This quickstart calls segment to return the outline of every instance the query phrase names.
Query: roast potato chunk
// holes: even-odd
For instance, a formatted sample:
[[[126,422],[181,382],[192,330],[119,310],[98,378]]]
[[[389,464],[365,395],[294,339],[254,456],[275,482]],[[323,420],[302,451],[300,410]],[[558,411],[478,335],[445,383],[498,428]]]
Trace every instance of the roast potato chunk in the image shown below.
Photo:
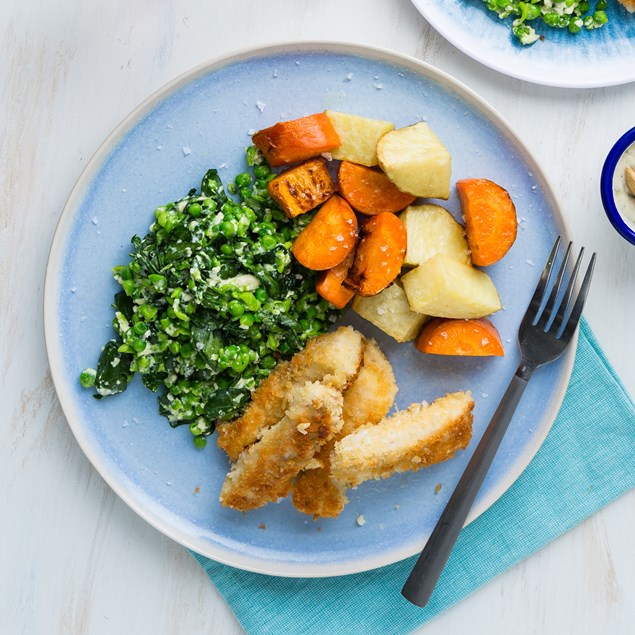
[[[348,161],[370,167],[378,164],[376,149],[379,138],[385,133],[394,129],[394,124],[386,121],[367,118],[356,115],[328,110],[324,112],[331,122],[340,140],[340,146],[330,151],[333,159]]]
[[[422,326],[429,318],[425,315],[412,311],[403,287],[397,282],[375,296],[367,297],[355,296],[352,305],[352,309],[365,319],[399,342],[414,340]]]
[[[401,278],[410,307],[414,311],[432,316],[470,319],[483,317],[492,314],[502,308],[499,296],[492,280],[486,273],[459,262],[444,254],[437,254]]]
[[[407,230],[407,249],[404,264],[408,266],[418,266],[438,253],[443,253],[464,264],[470,264],[470,256],[464,229],[447,210],[440,206],[432,204],[410,205],[400,216]]]
[[[378,163],[390,179],[399,189],[415,196],[448,199],[450,194],[451,156],[449,152],[424,121],[413,125],[386,133],[379,140],[377,146]]]

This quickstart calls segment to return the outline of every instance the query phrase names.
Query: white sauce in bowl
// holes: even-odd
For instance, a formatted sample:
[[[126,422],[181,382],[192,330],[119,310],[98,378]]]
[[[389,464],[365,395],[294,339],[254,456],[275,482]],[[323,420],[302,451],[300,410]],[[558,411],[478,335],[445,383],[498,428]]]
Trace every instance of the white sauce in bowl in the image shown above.
[[[613,190],[616,207],[624,221],[633,229],[635,229],[635,197],[628,190],[625,180],[625,169],[628,167],[635,169],[635,143],[632,143],[622,155],[617,163],[613,177]]]

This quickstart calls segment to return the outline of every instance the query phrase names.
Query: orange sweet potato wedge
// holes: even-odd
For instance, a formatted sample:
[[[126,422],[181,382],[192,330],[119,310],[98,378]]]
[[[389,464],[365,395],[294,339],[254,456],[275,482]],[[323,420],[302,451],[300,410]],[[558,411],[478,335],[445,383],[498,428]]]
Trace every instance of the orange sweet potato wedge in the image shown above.
[[[252,140],[262,153],[270,165],[275,167],[298,162],[310,158],[318,156],[322,153],[330,151],[338,147],[340,143],[339,137],[328,117],[322,112],[297,119],[278,123],[268,128],[260,130],[252,136]]]
[[[335,194],[323,204],[311,221],[294,240],[291,251],[300,264],[310,269],[319,271],[330,269],[341,263],[354,248],[356,244],[358,229],[358,223],[354,212],[345,200]]]
[[[354,291],[343,286],[343,283],[354,260],[354,250],[351,250],[344,260],[339,264],[332,268],[320,273],[316,285],[316,290],[320,296],[339,309],[344,308],[355,295]]]
[[[421,330],[415,341],[415,345],[418,350],[424,353],[440,355],[467,356],[504,356],[504,350],[499,334],[495,326],[488,319],[464,319],[432,318]]]
[[[358,295],[366,297],[376,295],[393,282],[400,272],[404,260],[407,243],[407,235],[405,227],[402,222],[394,213],[383,212],[364,220],[360,228],[360,238],[356,250],[354,262],[344,283],[346,287],[355,291]]]
[[[508,192],[501,186],[489,180],[478,178],[462,179],[456,183],[466,227],[467,238],[473,264],[480,266],[487,266],[493,264],[502,258],[512,246],[516,238],[517,232],[517,220],[515,206]]]
[[[309,160],[283,172],[270,181],[267,186],[270,196],[277,201],[287,216],[291,218],[307,212],[326,201],[336,191],[336,185],[331,177],[324,159],[318,158]]]
[[[374,215],[384,212],[394,213],[402,210],[413,202],[417,197],[400,191],[382,171],[346,161],[342,161],[338,169],[339,192],[356,211],[368,215]]]

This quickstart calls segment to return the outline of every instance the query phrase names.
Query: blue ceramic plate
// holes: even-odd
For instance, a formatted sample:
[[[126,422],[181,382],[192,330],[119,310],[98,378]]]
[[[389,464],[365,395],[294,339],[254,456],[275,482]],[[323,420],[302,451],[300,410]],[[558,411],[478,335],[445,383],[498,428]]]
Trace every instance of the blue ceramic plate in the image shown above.
[[[244,569],[285,576],[323,576],[363,571],[403,559],[420,550],[518,364],[516,331],[556,234],[568,235],[550,188],[540,169],[502,119],[472,91],[433,68],[409,57],[352,45],[322,43],[278,46],[240,53],[196,68],[151,96],[112,133],[88,165],[69,198],[53,242],[47,276],[45,302],[46,338],[51,368],[62,407],[79,444],[98,471],[123,500],[151,524],[180,543],[204,555]],[[132,234],[145,234],[157,206],[176,199],[197,186],[207,167],[218,166],[226,181],[244,169],[244,149],[250,142],[248,131],[329,108],[391,121],[400,127],[425,118],[453,155],[453,178],[476,176],[490,178],[508,188],[517,206],[520,223],[518,240],[503,261],[489,268],[506,308],[493,317],[507,349],[505,358],[463,359],[423,356],[410,344],[399,345],[353,314],[344,319],[378,340],[394,366],[400,389],[396,403],[402,408],[415,401],[431,400],[450,391],[471,389],[476,402],[473,444],[452,460],[426,470],[366,484],[349,494],[351,501],[338,519],[315,522],[296,511],[288,499],[245,514],[221,507],[217,498],[230,463],[213,441],[203,450],[195,449],[188,428],[172,429],[157,411],[156,395],[143,388],[137,377],[125,393],[99,401],[78,384],[80,370],[95,364],[103,344],[113,335],[111,303],[116,289],[110,267],[127,261]],[[559,362],[536,372],[477,502],[472,519],[489,507],[511,484],[534,455],[556,416],[570,375],[575,347]],[[455,193],[446,205],[456,214],[459,206]],[[367,522],[362,528],[355,520],[361,513]]]
[[[442,36],[467,55],[487,66],[504,74],[535,83],[553,86],[575,88],[610,86],[635,81],[635,14],[631,15],[615,0],[609,0],[606,12],[610,22],[599,29],[572,34],[567,30],[550,28],[541,23],[534,28],[545,38],[529,46],[519,45],[511,33],[511,17],[501,21],[495,13],[489,11],[482,0],[411,0],[419,12]]]

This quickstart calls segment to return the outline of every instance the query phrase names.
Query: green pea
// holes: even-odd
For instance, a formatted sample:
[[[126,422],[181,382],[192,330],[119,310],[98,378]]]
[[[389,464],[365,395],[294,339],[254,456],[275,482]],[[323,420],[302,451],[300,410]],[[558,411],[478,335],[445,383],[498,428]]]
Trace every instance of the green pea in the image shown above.
[[[243,328],[247,328],[253,325],[255,320],[255,316],[251,313],[245,313],[240,319],[240,324]]]
[[[220,225],[220,230],[224,235],[225,237],[230,238],[234,236],[236,232],[236,229],[231,221],[223,221]]]
[[[261,366],[266,369],[272,369],[276,366],[277,362],[275,358],[271,355],[266,355],[268,356],[263,357],[260,363]]]
[[[262,165],[255,166],[253,170],[254,176],[257,178],[265,178],[271,173],[270,169],[266,164],[262,164]]]
[[[243,372],[248,365],[249,361],[248,356],[241,355],[231,363],[231,368],[234,372],[239,373]]]
[[[137,367],[139,371],[143,371],[148,369],[151,365],[151,364],[150,360],[146,357],[139,357],[136,361]]]
[[[228,308],[230,313],[235,317],[239,317],[244,314],[245,309],[243,303],[238,301],[234,300],[229,303]]]
[[[608,22],[608,18],[605,12],[596,10],[593,17],[594,18],[594,22],[598,25],[602,25],[607,23]]]
[[[136,352],[140,352],[144,351],[147,345],[146,341],[140,338],[139,338],[134,341],[133,346],[133,347]]]
[[[228,243],[223,243],[220,248],[221,253],[225,255],[231,255],[234,251],[231,245],[227,244]]]
[[[252,178],[250,174],[246,172],[238,174],[235,178],[236,185],[240,188],[245,187],[251,184]]]
[[[197,435],[196,437],[195,435],[193,442],[196,447],[201,449],[206,447],[207,442],[206,437],[201,435]]]
[[[88,368],[81,372],[80,377],[80,381],[81,385],[85,388],[89,388],[94,386],[95,382],[96,374],[96,370],[92,368]]]
[[[179,353],[181,348],[181,346],[179,342],[175,340],[174,340],[170,342],[169,347],[170,352],[175,355]]]
[[[254,291],[254,295],[259,302],[263,303],[268,299],[268,295],[265,289],[261,287],[259,287]]]
[[[266,235],[262,237],[261,241],[260,241],[264,249],[268,251],[276,247],[277,243],[277,242],[276,238],[270,235]]]
[[[202,215],[202,206],[198,203],[192,203],[188,206],[187,210],[190,215],[196,218]]]

